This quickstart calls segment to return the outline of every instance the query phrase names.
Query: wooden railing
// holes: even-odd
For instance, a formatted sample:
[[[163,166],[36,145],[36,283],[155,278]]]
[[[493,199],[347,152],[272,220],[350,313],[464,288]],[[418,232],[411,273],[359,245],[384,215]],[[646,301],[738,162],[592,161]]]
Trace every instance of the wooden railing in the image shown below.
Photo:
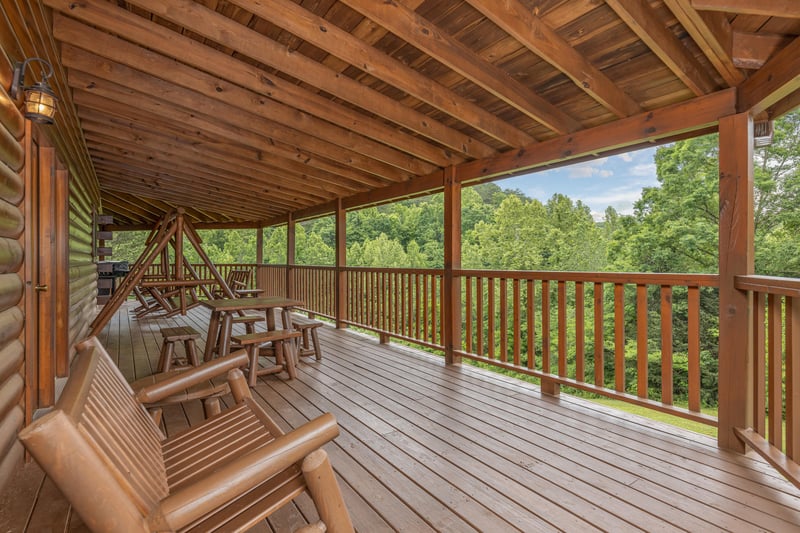
[[[476,271],[458,271],[453,274],[461,278],[462,296],[462,356],[539,378],[545,391],[555,392],[563,385],[640,405],[715,426],[717,418],[701,413],[701,297],[709,293],[709,301],[719,282],[716,275]],[[686,357],[688,390],[675,391],[675,356]],[[677,392],[686,402],[683,406],[676,406]]]
[[[226,279],[231,270],[251,269],[251,273],[248,289],[257,288],[257,269],[258,265],[254,263],[247,264],[235,263],[229,264],[214,264],[223,279]],[[209,269],[205,263],[191,265],[196,273],[198,279],[213,279]],[[161,276],[164,274],[160,264],[155,264],[149,266],[145,276]],[[169,265],[170,271],[169,275],[174,277],[174,265]],[[184,268],[184,275],[189,276],[188,270]]]
[[[259,265],[257,272],[257,287],[264,290],[265,295],[272,296],[288,296],[287,285],[287,277],[288,267],[284,265]]]
[[[752,275],[735,277],[735,285],[737,289],[751,292],[752,297],[753,331],[753,347],[752,398],[753,426],[749,428],[738,428],[737,433],[754,449],[760,453],[795,484],[800,486],[800,375],[800,279],[791,279]]]
[[[335,318],[336,292],[336,271],[335,267],[313,266],[304,266],[294,265],[291,269],[294,292],[291,297],[301,300],[305,303],[304,309],[316,315],[323,316],[331,319]]]
[[[437,349],[443,349],[443,338],[442,334],[443,322],[441,318],[443,293],[442,277],[443,271],[434,269],[397,269],[355,268],[347,267],[347,319],[343,322],[382,334],[383,340],[393,337]]]

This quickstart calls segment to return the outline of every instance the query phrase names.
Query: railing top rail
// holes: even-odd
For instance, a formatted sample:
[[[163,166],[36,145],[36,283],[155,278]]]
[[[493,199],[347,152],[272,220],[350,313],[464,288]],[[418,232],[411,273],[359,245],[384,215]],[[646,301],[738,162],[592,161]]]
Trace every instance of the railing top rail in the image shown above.
[[[719,287],[719,281],[718,274],[664,273],[636,273],[614,272],[594,272],[534,271],[459,270],[454,270],[454,275],[465,277],[491,277],[511,279],[585,282],[661,285],[676,285],[700,287]]]
[[[735,277],[735,287],[740,290],[777,294],[785,296],[796,297],[800,296],[800,279],[796,278],[787,278],[770,276],[752,275],[740,275]]]

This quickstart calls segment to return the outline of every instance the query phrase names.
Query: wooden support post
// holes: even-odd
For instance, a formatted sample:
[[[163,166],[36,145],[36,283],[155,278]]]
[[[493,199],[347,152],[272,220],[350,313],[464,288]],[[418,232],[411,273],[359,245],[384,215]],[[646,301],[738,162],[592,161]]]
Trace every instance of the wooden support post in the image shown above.
[[[734,429],[751,427],[753,418],[752,405],[752,381],[750,377],[753,371],[751,334],[750,303],[748,294],[735,288],[735,276],[754,273],[753,152],[753,121],[746,112],[720,119],[719,128],[719,298],[720,302],[719,333],[719,386],[718,445],[722,448],[744,452],[746,446],[735,435]]]
[[[346,328],[345,322],[348,318],[348,290],[346,266],[346,211],[343,207],[340,197],[337,202],[337,207],[335,215],[336,239],[336,278],[335,282],[336,300],[336,306],[335,313],[336,327],[340,329]]]
[[[456,177],[455,167],[449,166],[443,172],[444,190],[444,265],[442,316],[446,364],[457,364],[461,363],[461,357],[455,354],[461,349],[462,326],[461,305],[461,287],[460,278],[454,274],[454,270],[459,270],[461,266],[461,186]]]
[[[263,256],[264,252],[263,248],[264,244],[264,231],[263,227],[260,223],[256,230],[256,261],[257,265],[262,265],[264,262],[264,258]]]
[[[291,212],[288,217],[287,228],[287,250],[286,295],[287,298],[295,298],[294,273],[295,255],[296,243],[295,222]]]

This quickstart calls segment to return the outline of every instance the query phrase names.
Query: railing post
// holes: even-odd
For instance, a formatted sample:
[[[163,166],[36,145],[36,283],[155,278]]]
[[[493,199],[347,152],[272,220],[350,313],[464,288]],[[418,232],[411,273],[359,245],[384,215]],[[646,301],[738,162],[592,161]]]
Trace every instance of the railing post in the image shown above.
[[[296,241],[295,222],[291,212],[288,217],[287,226],[287,253],[286,290],[286,298],[295,298],[294,273],[295,255]]]
[[[444,265],[442,315],[445,355],[446,364],[457,364],[461,362],[461,357],[455,353],[461,349],[462,326],[461,321],[461,289],[460,278],[454,275],[454,270],[460,270],[461,266],[461,185],[456,179],[455,168],[451,166],[444,169]]]
[[[336,292],[335,299],[336,304],[335,313],[336,328],[346,328],[345,319],[347,321],[348,297],[347,274],[345,270],[346,264],[346,210],[343,208],[341,198],[337,200],[337,207],[335,215],[336,241],[336,257],[335,290]]]
[[[723,448],[745,452],[745,446],[733,432],[736,427],[746,428],[752,426],[752,374],[753,370],[750,315],[751,303],[748,293],[735,288],[735,276],[750,274],[754,272],[753,150],[753,121],[747,112],[719,119],[719,288],[719,384],[718,445]]]

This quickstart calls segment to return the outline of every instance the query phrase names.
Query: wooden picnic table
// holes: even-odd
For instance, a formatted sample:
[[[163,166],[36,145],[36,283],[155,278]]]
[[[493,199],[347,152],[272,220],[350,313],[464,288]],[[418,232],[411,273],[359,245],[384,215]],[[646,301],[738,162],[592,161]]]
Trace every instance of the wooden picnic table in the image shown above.
[[[204,354],[204,361],[212,360],[215,350],[221,356],[227,355],[230,345],[233,314],[245,311],[264,311],[267,328],[270,332],[276,329],[274,310],[278,308],[282,308],[282,322],[284,328],[291,329],[291,309],[304,306],[304,301],[276,296],[204,300],[200,303],[211,310],[211,315]]]

